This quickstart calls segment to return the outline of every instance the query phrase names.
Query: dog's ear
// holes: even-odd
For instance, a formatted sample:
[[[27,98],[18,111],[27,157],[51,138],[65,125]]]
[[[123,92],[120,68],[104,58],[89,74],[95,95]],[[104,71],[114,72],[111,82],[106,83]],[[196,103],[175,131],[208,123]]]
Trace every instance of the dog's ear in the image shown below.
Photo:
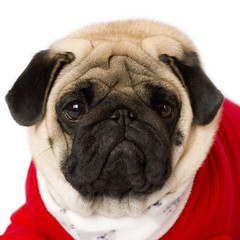
[[[185,52],[182,61],[173,56],[169,56],[164,54],[159,57],[160,60],[165,63],[171,68],[172,72],[176,75],[188,92],[190,98],[193,111],[194,118],[194,122],[199,125],[205,125],[209,123],[213,120],[217,113],[223,102],[224,98],[222,94],[214,85],[203,71],[200,64],[197,54],[194,52]]]
[[[27,67],[19,77],[11,89],[6,96],[6,100],[10,110],[11,114],[15,121],[21,125],[26,126],[31,126],[40,121],[44,114],[47,100],[48,96],[56,78],[63,67],[74,60],[74,55],[69,52],[62,54],[58,53],[54,53],[49,50],[45,50],[36,54],[31,61]]]

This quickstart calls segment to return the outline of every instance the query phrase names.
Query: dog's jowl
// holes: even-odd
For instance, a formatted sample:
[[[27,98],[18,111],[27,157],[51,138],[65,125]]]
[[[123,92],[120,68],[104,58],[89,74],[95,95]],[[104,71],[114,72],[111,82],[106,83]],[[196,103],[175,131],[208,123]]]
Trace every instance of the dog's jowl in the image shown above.
[[[73,239],[152,240],[185,239],[189,240],[222,239],[240,239],[239,225],[240,221],[240,150],[239,146],[240,138],[240,108],[225,98],[204,72],[197,50],[187,36],[171,26],[146,20],[136,20],[93,25],[83,29],[52,44],[50,48],[36,54],[5,97],[13,118],[19,124],[28,127],[31,148],[33,156],[26,182],[26,203],[12,217],[12,221],[1,239]]]

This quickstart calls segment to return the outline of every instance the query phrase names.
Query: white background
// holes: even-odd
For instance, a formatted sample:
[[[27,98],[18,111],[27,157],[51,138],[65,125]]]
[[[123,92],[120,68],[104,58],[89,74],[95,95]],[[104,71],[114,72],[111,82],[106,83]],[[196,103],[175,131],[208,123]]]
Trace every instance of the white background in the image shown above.
[[[4,231],[9,221],[10,214],[24,203],[25,199],[24,190],[24,185],[28,167],[31,157],[30,151],[28,147],[26,128],[18,126],[11,117],[8,110],[4,99],[5,95],[17,78],[27,65],[33,55],[37,52],[47,47],[54,41],[84,26],[98,22],[126,19],[144,18],[157,20],[177,26],[191,37],[198,48],[207,73],[224,95],[240,104],[240,75],[239,71],[240,65],[240,5],[238,0],[203,0],[199,1],[189,0],[118,0],[75,0],[59,1],[44,0],[38,1],[14,0],[16,1],[6,0],[0,2],[0,85],[0,137],[1,141],[0,148],[0,234]]]

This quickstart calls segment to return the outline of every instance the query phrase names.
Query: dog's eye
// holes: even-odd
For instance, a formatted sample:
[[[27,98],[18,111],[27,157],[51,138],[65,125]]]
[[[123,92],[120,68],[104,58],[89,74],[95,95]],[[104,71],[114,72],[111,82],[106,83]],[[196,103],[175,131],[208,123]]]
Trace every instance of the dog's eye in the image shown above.
[[[170,105],[163,103],[159,104],[156,106],[156,112],[162,116],[160,117],[166,118],[171,116],[172,111],[172,107]]]
[[[64,112],[68,119],[70,119],[72,121],[76,121],[82,117],[86,112],[86,105],[84,103],[76,101],[74,101],[67,104],[67,105]]]

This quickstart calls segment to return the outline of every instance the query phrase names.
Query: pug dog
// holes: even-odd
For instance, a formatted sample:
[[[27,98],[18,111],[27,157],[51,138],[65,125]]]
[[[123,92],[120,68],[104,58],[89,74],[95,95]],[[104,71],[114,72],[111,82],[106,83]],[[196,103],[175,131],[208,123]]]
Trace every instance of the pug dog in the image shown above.
[[[92,25],[74,33],[54,43],[51,47],[36,54],[5,97],[13,118],[18,124],[29,127],[30,144],[33,156],[26,184],[26,204],[12,216],[12,222],[2,237],[9,239],[16,239],[20,236],[24,239],[126,239],[130,240],[151,239],[240,239],[239,223],[240,219],[239,189],[240,183],[236,170],[240,168],[240,148],[234,147],[240,138],[240,132],[236,122],[240,120],[240,109],[224,97],[205,74],[195,46],[187,36],[172,26],[146,20],[131,20]]]

